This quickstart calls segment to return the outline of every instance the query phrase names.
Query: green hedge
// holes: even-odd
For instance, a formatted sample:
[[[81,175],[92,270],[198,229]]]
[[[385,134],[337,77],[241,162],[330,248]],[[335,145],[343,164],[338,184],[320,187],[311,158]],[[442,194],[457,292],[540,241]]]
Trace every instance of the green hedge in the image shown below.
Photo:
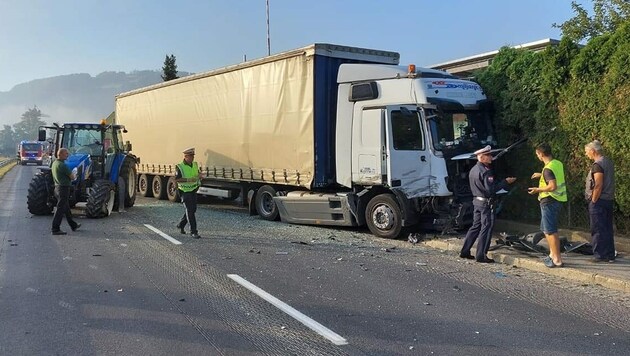
[[[507,217],[527,221],[534,221],[540,217],[536,199],[526,193],[526,187],[536,185],[537,181],[530,181],[531,173],[541,170],[541,163],[535,158],[534,148],[538,143],[547,142],[552,146],[554,156],[564,162],[568,185],[570,200],[564,212],[563,225],[588,227],[585,202],[583,198],[584,180],[591,162],[584,156],[584,144],[598,138],[603,144],[607,154],[615,163],[616,195],[615,219],[618,232],[629,235],[630,195],[630,21],[621,26],[613,33],[594,38],[582,48],[564,38],[559,45],[537,53],[509,48],[502,48],[489,67],[474,74],[491,99],[495,100],[496,116],[496,127],[500,143],[503,147],[523,135],[529,138],[527,146],[507,155],[501,169],[519,177],[519,182],[506,203],[503,212]]]

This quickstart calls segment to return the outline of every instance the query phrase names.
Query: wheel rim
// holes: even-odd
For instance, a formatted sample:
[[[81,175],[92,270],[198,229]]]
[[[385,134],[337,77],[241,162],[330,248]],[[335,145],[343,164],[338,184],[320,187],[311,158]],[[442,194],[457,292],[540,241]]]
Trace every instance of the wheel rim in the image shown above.
[[[264,213],[267,215],[271,214],[273,210],[274,206],[273,198],[271,194],[265,193],[264,193],[261,198],[261,207]]]
[[[161,182],[160,184],[159,179],[154,179],[152,184],[154,195],[156,192],[159,196],[159,194],[161,190]]]
[[[142,178],[141,178],[139,182],[139,187],[142,192],[146,192],[148,189],[148,185],[146,179]]]
[[[170,184],[169,183],[167,187],[168,191],[168,195],[171,196],[175,196],[177,189],[177,184],[174,182]]]
[[[393,210],[388,205],[383,204],[376,206],[372,213],[372,221],[375,227],[381,230],[389,230],[394,226],[395,222],[395,214]]]

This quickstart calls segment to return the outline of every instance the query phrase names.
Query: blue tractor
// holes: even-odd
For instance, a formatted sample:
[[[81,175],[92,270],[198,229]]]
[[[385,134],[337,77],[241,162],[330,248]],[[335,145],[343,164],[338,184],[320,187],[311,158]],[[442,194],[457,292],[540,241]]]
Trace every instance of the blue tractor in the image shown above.
[[[47,141],[47,132],[52,130],[53,136],[48,141],[52,150],[51,157],[55,157],[59,148],[66,148],[70,152],[66,164],[75,175],[70,196],[70,207],[79,202],[86,202],[85,212],[86,216],[92,218],[100,218],[108,216],[111,212],[119,208],[121,203],[125,207],[130,207],[134,205],[136,199],[137,165],[138,158],[130,153],[132,145],[128,142],[123,143],[121,134],[127,132],[123,125],[107,124],[104,120],[100,123],[67,123],[63,125],[45,126],[40,127],[38,141]],[[41,168],[29,184],[27,203],[29,212],[35,215],[44,215],[51,214],[57,202],[54,192],[54,184],[50,167]]]

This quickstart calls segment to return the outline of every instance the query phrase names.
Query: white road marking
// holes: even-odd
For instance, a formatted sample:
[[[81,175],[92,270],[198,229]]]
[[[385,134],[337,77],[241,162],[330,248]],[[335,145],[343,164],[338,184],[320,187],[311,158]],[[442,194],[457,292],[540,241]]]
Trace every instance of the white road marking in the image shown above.
[[[321,324],[307,316],[285,303],[270,294],[236,274],[227,274],[228,277],[257,295],[284,312],[297,320],[309,328],[330,341],[336,345],[344,345],[349,344],[347,340]]]
[[[180,245],[183,244],[179,241],[164,233],[158,229],[148,224],[144,224],[144,226],[145,226],[156,233],[172,243],[176,245]]]

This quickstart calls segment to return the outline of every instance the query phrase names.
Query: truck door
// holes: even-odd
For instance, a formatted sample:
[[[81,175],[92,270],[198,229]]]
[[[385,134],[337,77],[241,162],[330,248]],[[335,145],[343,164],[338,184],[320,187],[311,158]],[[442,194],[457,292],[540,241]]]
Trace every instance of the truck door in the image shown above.
[[[380,108],[365,109],[359,108],[355,112],[355,120],[353,120],[353,150],[356,154],[356,159],[353,160],[353,165],[352,169],[354,182],[366,185],[379,185],[383,184],[383,176],[386,170],[385,159],[385,147],[384,110]]]
[[[408,198],[426,196],[431,196],[431,175],[430,158],[424,131],[422,127],[420,114],[416,106],[388,106],[386,118],[387,156],[387,182],[392,189],[398,189],[404,192]]]

